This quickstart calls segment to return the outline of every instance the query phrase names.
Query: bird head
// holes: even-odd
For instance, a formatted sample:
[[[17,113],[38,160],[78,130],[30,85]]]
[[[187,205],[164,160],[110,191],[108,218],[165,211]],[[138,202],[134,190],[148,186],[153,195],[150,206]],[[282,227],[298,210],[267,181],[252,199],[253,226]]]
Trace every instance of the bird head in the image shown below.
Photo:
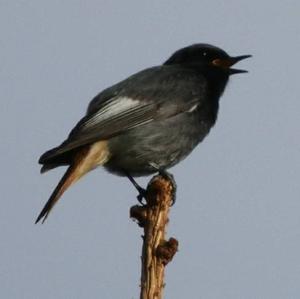
[[[163,65],[172,65],[201,66],[207,66],[213,69],[220,70],[230,75],[239,73],[243,73],[248,72],[245,70],[231,68],[231,66],[244,59],[251,57],[251,55],[244,55],[232,57],[228,55],[225,51],[217,47],[207,44],[195,44],[190,46],[183,48],[175,52]]]

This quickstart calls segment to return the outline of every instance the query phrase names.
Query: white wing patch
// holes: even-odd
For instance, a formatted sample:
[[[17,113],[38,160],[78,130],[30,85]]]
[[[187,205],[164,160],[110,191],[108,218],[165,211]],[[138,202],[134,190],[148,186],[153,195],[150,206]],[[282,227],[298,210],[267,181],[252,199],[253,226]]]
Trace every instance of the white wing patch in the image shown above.
[[[118,116],[123,114],[135,107],[139,106],[140,102],[139,100],[130,98],[128,97],[120,97],[118,98],[113,98],[101,109],[83,125],[83,128],[89,127],[94,125],[95,124],[100,122],[104,122],[105,120],[114,118],[114,116]]]
[[[194,111],[198,106],[198,103],[194,105],[186,112],[190,113]]]

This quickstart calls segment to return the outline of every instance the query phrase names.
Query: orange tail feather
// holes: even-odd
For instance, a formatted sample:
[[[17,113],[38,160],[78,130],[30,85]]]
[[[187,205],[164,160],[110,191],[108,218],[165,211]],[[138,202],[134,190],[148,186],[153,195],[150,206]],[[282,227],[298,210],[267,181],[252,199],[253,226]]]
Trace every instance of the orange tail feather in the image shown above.
[[[42,222],[43,224],[53,207],[68,187],[70,186],[78,180],[81,176],[80,174],[79,177],[76,171],[77,167],[71,166],[67,169],[67,170],[55,189],[51,195],[49,199],[43,208],[36,220],[35,223],[37,223],[43,218]]]
[[[66,190],[69,187],[81,178],[85,174],[99,165],[103,165],[109,158],[109,153],[106,141],[99,141],[78,151],[75,157],[73,163],[69,167],[55,189],[47,202],[37,218],[35,223],[37,223],[43,218],[42,222],[43,224],[55,204]]]

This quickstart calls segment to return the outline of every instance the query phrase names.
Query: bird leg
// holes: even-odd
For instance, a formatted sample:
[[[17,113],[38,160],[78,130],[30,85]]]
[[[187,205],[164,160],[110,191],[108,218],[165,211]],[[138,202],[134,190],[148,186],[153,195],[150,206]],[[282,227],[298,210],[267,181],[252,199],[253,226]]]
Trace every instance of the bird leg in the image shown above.
[[[137,190],[139,194],[138,193],[137,200],[138,200],[140,204],[144,205],[143,200],[144,199],[146,198],[147,190],[141,187],[130,174],[126,171],[124,171],[125,174],[130,181]]]

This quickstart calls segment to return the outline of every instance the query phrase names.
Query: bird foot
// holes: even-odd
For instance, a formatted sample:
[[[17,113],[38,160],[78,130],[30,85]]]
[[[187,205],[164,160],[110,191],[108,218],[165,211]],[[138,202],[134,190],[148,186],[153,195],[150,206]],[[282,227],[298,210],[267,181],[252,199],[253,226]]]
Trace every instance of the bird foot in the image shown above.
[[[145,199],[146,201],[147,191],[147,190],[139,186],[138,185],[137,189],[139,193],[137,196],[137,199],[140,204],[144,206],[146,204],[142,201]]]
[[[161,167],[158,171],[159,175],[160,175],[167,180],[169,180],[171,183],[173,187],[172,194],[172,207],[175,204],[176,200],[176,195],[177,185],[173,175],[164,169],[161,169]]]
[[[147,190],[141,187],[130,174],[126,171],[124,171],[125,174],[136,189],[137,190],[139,194],[138,193],[137,199],[140,204],[144,206],[145,204],[144,205],[143,199],[146,199],[147,191]]]

